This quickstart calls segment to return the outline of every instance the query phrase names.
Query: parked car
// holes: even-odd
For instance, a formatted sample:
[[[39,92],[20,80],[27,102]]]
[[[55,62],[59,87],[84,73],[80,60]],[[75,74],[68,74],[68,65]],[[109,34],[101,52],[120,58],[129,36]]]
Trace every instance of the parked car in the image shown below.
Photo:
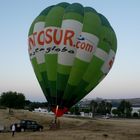
[[[110,119],[110,116],[109,115],[105,115],[104,114],[103,119]]]
[[[43,126],[39,124],[35,121],[31,120],[21,120],[20,123],[15,123],[16,131],[19,132],[23,132],[28,130],[35,131],[42,131],[43,130]]]

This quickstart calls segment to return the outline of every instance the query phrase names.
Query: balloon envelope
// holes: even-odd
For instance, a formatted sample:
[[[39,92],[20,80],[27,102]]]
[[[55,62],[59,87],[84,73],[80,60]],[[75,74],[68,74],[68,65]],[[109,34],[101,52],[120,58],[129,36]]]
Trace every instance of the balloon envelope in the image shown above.
[[[71,107],[79,101],[89,93],[93,89],[97,86],[100,82],[108,73],[112,66],[114,61],[117,48],[117,41],[115,33],[113,29],[107,19],[101,14],[97,13],[93,8],[89,7],[84,7],[78,3],[69,4],[64,2],[47,8],[40,13],[33,22],[30,28],[29,33],[28,39],[29,49],[28,49],[31,62],[35,73],[44,94],[53,112],[58,116],[62,116]]]

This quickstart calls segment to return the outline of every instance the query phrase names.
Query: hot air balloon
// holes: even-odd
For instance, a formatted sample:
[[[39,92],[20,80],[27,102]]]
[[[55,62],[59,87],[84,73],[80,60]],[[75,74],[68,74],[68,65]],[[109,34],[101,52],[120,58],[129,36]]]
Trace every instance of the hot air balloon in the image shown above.
[[[101,82],[108,73],[113,65],[117,48],[117,39],[114,31],[109,22],[103,15],[99,13],[91,7],[83,7],[80,3],[75,3],[71,4],[63,2],[49,7],[45,9],[36,17],[31,26],[29,31],[28,40],[29,47],[28,50],[31,62],[36,76],[43,92],[47,100],[52,111],[55,113],[56,117],[62,116],[70,108],[83,98]]]

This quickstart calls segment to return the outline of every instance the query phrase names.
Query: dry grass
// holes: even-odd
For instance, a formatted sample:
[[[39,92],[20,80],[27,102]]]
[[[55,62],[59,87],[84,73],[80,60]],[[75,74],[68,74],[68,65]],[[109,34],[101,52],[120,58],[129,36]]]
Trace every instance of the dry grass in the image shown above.
[[[43,132],[26,132],[16,133],[15,138],[11,137],[11,133],[1,133],[0,136],[0,140],[5,140],[3,139],[9,140],[13,140],[11,139],[18,140],[140,140],[140,120],[127,120],[129,119],[121,120],[122,119],[116,120],[110,119],[106,120],[102,119],[93,120],[89,119],[68,118],[64,117],[60,118],[61,126],[62,127],[58,130],[52,131],[54,130],[49,130],[49,124],[50,122],[53,118],[53,116],[44,114],[35,113],[23,111],[14,111],[14,115],[8,115],[7,111],[3,110],[0,110],[0,124],[5,124],[8,128],[11,123],[12,123],[21,119],[31,119],[35,120],[43,125],[45,128]]]

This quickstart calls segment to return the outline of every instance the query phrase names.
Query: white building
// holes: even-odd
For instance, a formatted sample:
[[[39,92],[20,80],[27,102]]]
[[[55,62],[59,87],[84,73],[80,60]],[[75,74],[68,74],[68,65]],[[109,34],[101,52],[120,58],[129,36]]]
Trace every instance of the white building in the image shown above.
[[[46,108],[42,108],[38,107],[40,108],[36,108],[35,107],[34,112],[39,112],[44,113],[44,112],[48,113],[48,110]]]

